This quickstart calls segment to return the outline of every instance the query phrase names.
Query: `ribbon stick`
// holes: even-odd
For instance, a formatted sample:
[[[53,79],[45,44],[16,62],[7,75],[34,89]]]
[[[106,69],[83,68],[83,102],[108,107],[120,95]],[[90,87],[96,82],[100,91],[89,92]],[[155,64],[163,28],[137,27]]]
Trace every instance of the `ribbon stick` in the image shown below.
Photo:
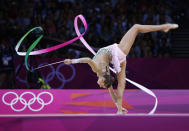
[[[150,90],[143,86],[133,81],[130,81],[132,80],[126,78],[125,80],[134,85],[143,91],[152,96],[155,98],[155,104],[153,108],[148,114],[154,114],[154,113],[156,110],[158,102],[156,95]],[[80,40],[87,49],[94,55],[97,53],[89,46],[89,45],[85,40],[83,37],[78,38],[80,39]],[[81,34],[79,31],[77,22],[78,18],[79,17],[83,19],[85,18],[81,15],[80,15],[76,16],[76,17],[74,21],[74,27],[76,32],[79,37]],[[114,69],[110,68],[110,70],[114,72],[115,73],[116,73]],[[86,26],[85,24],[84,26]]]

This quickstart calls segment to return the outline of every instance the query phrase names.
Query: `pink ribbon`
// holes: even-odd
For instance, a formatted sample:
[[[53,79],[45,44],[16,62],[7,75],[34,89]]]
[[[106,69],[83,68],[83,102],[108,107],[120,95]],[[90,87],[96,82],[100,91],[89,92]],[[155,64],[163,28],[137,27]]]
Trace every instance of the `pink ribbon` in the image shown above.
[[[76,16],[75,20],[79,20],[77,19],[80,18],[82,22],[83,23],[85,28],[85,32],[84,32],[77,37],[74,38],[68,41],[58,45],[44,49],[33,51],[30,52],[29,55],[37,55],[46,53],[57,50],[58,49],[68,45],[74,42],[80,38],[83,37],[83,36],[85,33],[87,29],[87,24],[85,18],[81,15],[77,15],[79,16]],[[24,41],[22,40],[31,32],[27,32],[29,33],[26,33],[26,36],[24,35],[19,41],[15,48],[16,51],[18,55],[25,56],[26,56],[26,52],[20,52],[18,51],[22,41]],[[38,28],[42,30],[41,27],[36,27],[33,29]]]

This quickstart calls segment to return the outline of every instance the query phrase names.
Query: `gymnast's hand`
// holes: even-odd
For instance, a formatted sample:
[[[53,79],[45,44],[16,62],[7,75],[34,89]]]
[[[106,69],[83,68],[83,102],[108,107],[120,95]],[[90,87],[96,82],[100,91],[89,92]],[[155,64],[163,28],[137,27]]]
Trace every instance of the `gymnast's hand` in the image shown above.
[[[72,64],[72,60],[70,59],[65,59],[64,62],[66,64]]]
[[[118,116],[119,115],[126,114],[128,113],[127,109],[126,109],[122,107],[122,111],[117,111]]]
[[[125,108],[121,107],[121,111],[118,110],[120,109],[118,109],[117,114],[124,114],[128,113],[128,110]],[[116,102],[115,104],[117,108],[118,108],[118,104]]]
[[[122,107],[122,111],[124,114],[128,113],[128,110],[127,109]]]

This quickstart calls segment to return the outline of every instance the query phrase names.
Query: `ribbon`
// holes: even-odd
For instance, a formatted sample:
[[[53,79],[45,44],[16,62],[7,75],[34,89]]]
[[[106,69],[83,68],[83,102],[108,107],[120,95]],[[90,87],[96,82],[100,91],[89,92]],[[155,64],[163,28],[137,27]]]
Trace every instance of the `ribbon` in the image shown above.
[[[28,31],[20,40],[16,46],[15,49],[18,55],[25,56],[25,65],[28,70],[29,70],[28,63],[27,65],[27,60],[29,55],[36,55],[45,53],[53,51],[63,47],[74,42],[79,39],[88,50],[94,55],[96,55],[96,53],[89,45],[85,40],[83,37],[87,29],[87,23],[85,19],[82,15],[79,15],[75,17],[74,22],[74,26],[76,33],[78,37],[76,37],[73,39],[61,44],[48,48],[40,50],[34,51],[32,51],[36,46],[42,38],[43,36],[44,35],[39,36],[35,42],[30,46],[27,52],[18,52],[18,50],[21,44],[24,39],[28,34],[36,29],[38,29],[42,30],[42,28],[40,27],[36,27]],[[156,95],[150,90],[143,86],[127,78],[125,80],[134,85],[143,91],[152,96],[155,98],[155,104],[153,108],[148,114],[154,114],[154,113],[156,110],[158,102]],[[81,34],[78,28],[78,24],[77,23],[79,17],[83,24],[84,25],[85,31]],[[58,61],[60,62],[51,63],[53,64],[48,64],[44,66],[36,68],[34,69],[37,69],[51,65],[63,62],[64,61]],[[110,70],[116,73],[115,70],[110,67]]]
[[[37,55],[46,53],[57,50],[58,49],[70,44],[74,42],[84,35],[87,29],[87,26],[85,26],[85,31],[77,37],[74,38],[68,41],[58,45],[44,49],[33,51],[32,51],[40,41],[42,39],[43,35],[40,35],[32,44],[29,48],[27,52],[19,52],[18,50],[22,42],[25,38],[26,37],[33,31],[37,29],[40,29],[42,31],[44,30],[40,27],[37,27],[33,28],[26,33],[19,41],[16,46],[15,49],[18,55],[23,56],[25,56],[25,65],[27,70],[32,71],[31,69],[29,69],[27,60],[28,60],[29,55]],[[80,18],[83,24],[86,25],[87,25],[86,21],[83,16],[82,17],[81,15],[77,17],[77,19]],[[52,64],[47,64],[49,65],[44,65],[47,66]],[[37,69],[36,67],[35,69],[32,70],[34,70]],[[42,67],[39,67],[38,70],[40,68]]]

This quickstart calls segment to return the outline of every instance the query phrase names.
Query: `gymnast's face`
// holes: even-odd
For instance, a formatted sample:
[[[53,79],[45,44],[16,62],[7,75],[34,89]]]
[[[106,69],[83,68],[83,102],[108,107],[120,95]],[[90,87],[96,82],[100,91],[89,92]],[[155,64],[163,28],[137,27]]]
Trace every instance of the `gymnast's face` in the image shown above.
[[[104,84],[105,78],[103,76],[99,76],[101,77],[98,77],[98,81],[97,82],[100,87],[105,88],[106,88]]]

